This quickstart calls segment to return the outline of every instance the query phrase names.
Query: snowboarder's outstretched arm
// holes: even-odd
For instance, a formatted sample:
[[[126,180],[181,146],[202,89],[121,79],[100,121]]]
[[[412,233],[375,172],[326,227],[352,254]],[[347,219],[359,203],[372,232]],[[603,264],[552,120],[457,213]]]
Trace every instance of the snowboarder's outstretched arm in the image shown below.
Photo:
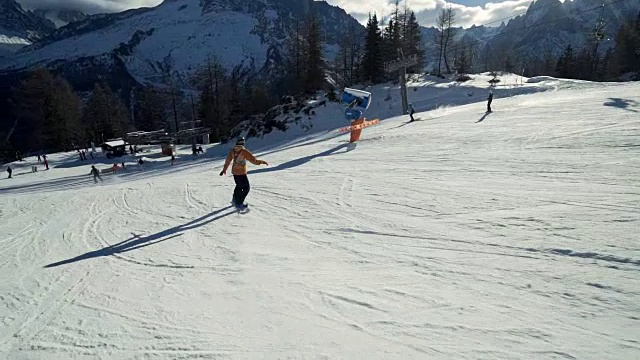
[[[267,165],[269,164],[265,161],[255,158],[255,156],[245,149],[244,152],[245,159],[251,162],[252,164],[257,165]]]

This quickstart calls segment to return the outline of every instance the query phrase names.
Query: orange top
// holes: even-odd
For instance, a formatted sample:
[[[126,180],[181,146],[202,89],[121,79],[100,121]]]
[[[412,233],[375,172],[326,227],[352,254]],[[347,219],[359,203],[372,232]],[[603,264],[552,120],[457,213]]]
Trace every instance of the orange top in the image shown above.
[[[223,172],[226,172],[231,162],[233,161],[232,172],[233,175],[246,175],[248,171],[247,160],[255,165],[259,165],[266,164],[265,161],[256,159],[253,154],[243,147],[245,146],[237,145],[229,152],[224,165]]]

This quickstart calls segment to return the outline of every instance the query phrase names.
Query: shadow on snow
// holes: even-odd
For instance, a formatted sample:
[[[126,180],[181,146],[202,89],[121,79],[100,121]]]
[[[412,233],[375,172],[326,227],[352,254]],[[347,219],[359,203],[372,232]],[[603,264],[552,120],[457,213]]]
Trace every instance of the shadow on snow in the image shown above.
[[[49,264],[43,267],[50,268],[70,264],[75,262],[99,257],[103,257],[135,250],[162,242],[182,235],[184,231],[194,229],[206,225],[235,213],[235,210],[224,214],[223,212],[232,208],[232,206],[231,205],[203,216],[184,224],[173,227],[151,235],[141,237],[134,234],[130,238],[113,245],[97,250],[92,251],[76,257]]]
[[[266,173],[269,172],[285,170],[293,168],[304,164],[316,158],[327,156],[331,155],[342,149],[346,149],[345,153],[355,149],[355,144],[347,143],[346,144],[342,144],[330,149],[323,152],[292,160],[282,164],[273,167],[261,168],[254,170],[249,171],[250,174]]]
[[[478,123],[484,121],[486,117],[490,114],[492,113],[490,112],[485,113],[478,121],[475,122]]]
[[[633,112],[640,112],[637,110],[633,108],[640,107],[640,105],[637,101],[628,99],[616,98],[610,98],[609,97],[610,101],[604,103],[605,106],[614,107]]]

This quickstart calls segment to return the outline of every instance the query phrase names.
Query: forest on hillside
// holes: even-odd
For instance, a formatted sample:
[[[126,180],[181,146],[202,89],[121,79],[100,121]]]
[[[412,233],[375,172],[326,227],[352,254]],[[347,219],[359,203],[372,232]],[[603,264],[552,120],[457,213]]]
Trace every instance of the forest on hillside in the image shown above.
[[[370,15],[364,39],[359,38],[357,29],[345,28],[337,55],[332,59],[327,59],[323,50],[324,42],[318,21],[313,16],[298,22],[289,35],[285,47],[285,56],[269,78],[245,67],[224,68],[214,53],[189,76],[188,87],[178,86],[168,73],[161,86],[139,86],[129,93],[112,89],[107,82],[97,82],[90,93],[77,93],[64,76],[43,68],[31,71],[27,78],[14,87],[9,101],[12,117],[0,124],[0,149],[3,160],[13,161],[17,150],[24,154],[66,151],[115,138],[120,138],[132,131],[152,131],[163,129],[169,133],[178,132],[180,123],[199,121],[201,125],[211,129],[211,141],[226,141],[232,136],[234,127],[245,121],[259,119],[288,97],[307,98],[324,91],[330,100],[335,100],[340,89],[357,84],[373,84],[397,80],[397,73],[385,72],[385,65],[403,56],[417,58],[416,64],[407,70],[411,73],[423,73],[425,58],[425,45],[428,41],[435,45],[438,62],[432,73],[442,76],[453,74],[455,79],[464,81],[468,73],[485,65],[484,71],[503,71],[519,73],[521,59],[508,57],[483,64],[474,64],[478,50],[472,43],[454,42],[456,14],[452,8],[443,9],[437,20],[437,37],[423,40],[415,13],[407,8],[397,9],[383,25],[375,14]],[[526,76],[544,75],[597,81],[616,80],[624,73],[640,74],[640,13],[620,25],[615,35],[616,46],[604,52],[599,50],[600,43],[597,38],[583,45],[569,45],[560,56],[547,56],[534,63],[528,60]]]

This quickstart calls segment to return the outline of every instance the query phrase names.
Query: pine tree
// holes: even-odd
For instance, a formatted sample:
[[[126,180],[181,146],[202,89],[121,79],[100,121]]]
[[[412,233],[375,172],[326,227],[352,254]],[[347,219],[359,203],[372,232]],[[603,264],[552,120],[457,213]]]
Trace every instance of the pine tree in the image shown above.
[[[73,91],[69,83],[63,78],[59,76],[54,76],[46,69],[35,70],[29,79],[22,82],[15,92],[14,111],[17,121],[14,129],[16,134],[15,139],[19,148],[28,148],[45,149],[50,151],[69,150],[73,144],[81,140],[82,132],[80,121],[81,101]]]
[[[444,55],[446,47],[445,46],[445,39],[447,19],[447,13],[445,9],[441,9],[441,11],[436,21],[436,28],[437,30],[435,38],[435,46],[438,52],[438,60],[437,75],[440,76],[441,74],[442,62]]]
[[[192,80],[193,84],[196,89],[200,91],[200,98],[198,104],[198,110],[199,116],[205,126],[211,127],[214,142],[222,140],[226,129],[228,128],[227,123],[228,117],[230,113],[228,85],[228,76],[227,71],[222,65],[216,56],[209,58],[196,72]]]
[[[457,56],[455,56],[454,61],[454,66],[458,74],[465,74],[469,73],[470,69],[470,64],[468,56],[468,46],[463,41],[455,46],[457,52]]]
[[[451,73],[449,58],[449,54],[450,46],[453,41],[455,31],[453,27],[455,23],[455,12],[451,6],[444,11],[445,16],[444,23],[445,27],[444,29],[443,54],[446,68],[448,73]]]
[[[334,59],[333,65],[334,75],[334,80],[336,84],[340,87],[345,86],[347,80],[348,74],[348,64],[349,44],[350,40],[346,35],[340,39],[338,46],[339,45],[337,56]]]
[[[365,39],[365,45],[362,66],[362,79],[369,82],[376,83],[380,81],[383,77],[384,67],[382,56],[382,35],[378,23],[376,13],[372,16],[370,15],[367,25],[367,31]]]
[[[154,131],[164,128],[166,129],[168,124],[166,124],[169,117],[168,109],[167,105],[169,102],[166,95],[157,88],[147,87],[137,92],[135,111],[134,110],[136,120],[135,126],[138,130],[149,131]]]
[[[556,73],[558,77],[567,78],[571,78],[575,75],[576,60],[576,56],[572,46],[568,45],[565,49],[563,53],[559,58],[557,62],[556,69]]]
[[[618,30],[616,36],[615,58],[617,65],[617,72],[621,74],[629,72],[640,72],[640,12],[635,20],[636,21],[629,21],[622,24]]]
[[[398,8],[398,4],[396,2],[396,8],[393,17],[389,21],[384,31],[383,38],[383,58],[384,62],[389,62],[398,60],[398,49],[402,48],[402,42],[400,16]]]
[[[317,18],[312,14],[308,20],[308,27],[305,36],[306,49],[305,54],[305,91],[310,92],[320,89],[323,85],[325,80],[324,69],[325,66],[323,58],[323,40],[321,36],[321,30]]]
[[[108,85],[104,83],[96,83],[89,99],[83,113],[84,122],[88,127],[87,135],[92,141],[99,142],[106,141],[112,138],[122,137],[131,129],[128,115],[128,111],[118,96],[112,92]]]
[[[405,56],[415,55],[418,59],[418,64],[408,69],[409,72],[418,73],[422,72],[425,56],[425,52],[422,43],[422,36],[419,23],[418,22],[414,12],[412,10],[409,14],[403,37],[404,41],[403,42],[404,45],[403,52]]]
[[[279,69],[280,84],[278,89],[280,93],[289,94],[293,93],[298,94],[304,90],[305,66],[306,42],[305,43],[304,29],[300,22],[296,21],[289,34],[285,43],[285,52],[283,61]]]
[[[509,73],[514,73],[515,67],[513,63],[510,55],[507,55],[505,60],[504,63],[504,70]]]

